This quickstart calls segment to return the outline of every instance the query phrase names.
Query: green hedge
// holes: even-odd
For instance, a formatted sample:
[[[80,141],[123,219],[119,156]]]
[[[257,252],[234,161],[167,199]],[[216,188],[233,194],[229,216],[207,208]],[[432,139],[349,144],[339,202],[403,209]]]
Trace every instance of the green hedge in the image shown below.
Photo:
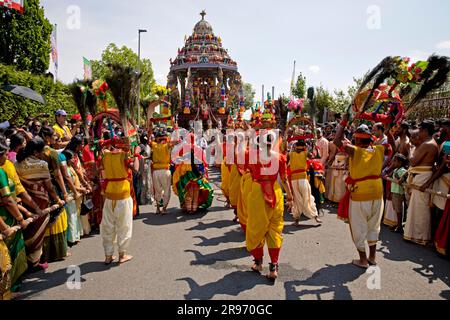
[[[15,67],[0,64],[0,123],[7,120],[12,121],[16,124],[22,124],[27,116],[34,116],[40,113],[48,113],[52,116],[48,119],[52,122],[54,112],[59,109],[64,109],[69,114],[73,114],[78,113],[77,109],[67,85],[60,82],[55,83],[51,78],[43,75],[34,75],[25,71],[17,71]],[[4,84],[18,85],[28,87],[34,90],[44,96],[47,105],[45,105],[14,95],[1,89]]]

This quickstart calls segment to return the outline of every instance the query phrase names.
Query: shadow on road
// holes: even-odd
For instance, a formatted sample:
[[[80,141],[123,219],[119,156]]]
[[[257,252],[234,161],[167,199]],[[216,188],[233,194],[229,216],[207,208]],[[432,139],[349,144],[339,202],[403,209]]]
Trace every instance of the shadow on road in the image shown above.
[[[271,286],[274,284],[261,275],[250,271],[235,271],[225,276],[221,279],[215,282],[208,283],[200,286],[191,278],[183,278],[175,280],[177,281],[186,281],[190,288],[190,292],[185,295],[185,299],[191,300],[194,299],[207,300],[211,299],[216,295],[238,296],[242,292],[252,289],[259,285]]]
[[[146,214],[141,215],[141,220],[142,218],[144,224],[156,226],[168,225],[171,224],[185,222],[191,220],[196,220],[201,219],[209,212],[206,210],[199,211],[194,214],[188,214],[184,212],[178,208],[171,208],[166,215]]]
[[[303,230],[320,228],[320,225],[303,225],[295,226],[291,224],[286,224],[283,230],[284,235],[285,234],[296,234],[294,233]]]
[[[194,238],[200,239],[202,242],[194,245],[197,246],[203,247],[208,246],[216,246],[223,243],[241,243],[246,240],[245,239],[245,235],[241,229],[237,229],[239,230],[232,230],[225,233],[221,236],[215,238],[207,239],[206,237],[202,236],[194,236]]]
[[[210,223],[199,222],[198,225],[190,228],[186,229],[186,231],[203,231],[214,228],[220,229],[236,225],[236,223],[234,223],[231,219],[229,220],[221,220]]]
[[[18,299],[25,299],[39,292],[42,292],[49,289],[63,285],[68,281],[70,276],[75,274],[72,272],[68,272],[68,268],[64,268],[53,272],[47,272],[41,271],[36,273],[28,274],[26,278],[36,278],[36,280],[29,279],[25,282],[23,284],[21,293]],[[90,262],[79,265],[81,277],[81,282],[87,281],[84,279],[87,274],[107,271],[114,267],[118,266],[118,263],[113,263],[109,266],[105,265],[103,261],[102,262],[96,261],[98,262]]]
[[[385,259],[393,261],[410,261],[421,266],[413,269],[416,272],[427,279],[430,284],[438,280],[440,280],[450,287],[450,261],[447,259],[439,257],[434,248],[428,247],[424,247],[419,245],[404,241],[400,234],[393,233],[383,226],[380,238],[381,240],[381,247],[377,251],[381,253]]]
[[[223,261],[235,260],[247,257],[250,257],[250,255],[244,246],[240,248],[231,248],[222,250],[214,253],[203,255],[199,251],[195,250],[185,250],[185,252],[193,253],[195,256],[195,260],[190,262],[190,265],[214,265],[216,262]]]
[[[345,284],[355,280],[365,273],[363,270],[361,270],[350,264],[342,264],[334,266],[329,265],[313,273],[309,278],[303,280],[285,281],[284,286],[287,300],[300,300],[303,295],[315,295],[317,300],[322,300],[321,295],[328,293],[333,293],[333,299],[342,300],[351,300],[352,298],[351,293]],[[296,286],[317,287],[321,287],[323,288],[311,289],[304,289],[297,291]]]

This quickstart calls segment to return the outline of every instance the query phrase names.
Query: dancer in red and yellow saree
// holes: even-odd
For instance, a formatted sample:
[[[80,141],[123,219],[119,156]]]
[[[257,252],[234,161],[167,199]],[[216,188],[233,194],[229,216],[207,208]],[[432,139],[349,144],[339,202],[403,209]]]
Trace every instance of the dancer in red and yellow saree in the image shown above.
[[[173,176],[173,190],[179,199],[181,208],[188,213],[194,213],[201,209],[206,209],[211,206],[213,198],[213,190],[208,181],[208,167],[204,152],[200,147],[196,145],[194,135],[191,135],[186,138],[190,143],[184,146],[175,162],[175,168]]]
[[[286,161],[284,156],[278,152],[272,150],[271,140],[263,143],[258,151],[256,164],[250,164],[249,167],[253,181],[251,187],[251,191],[249,195],[247,206],[248,218],[246,232],[246,242],[247,250],[251,253],[254,258],[254,264],[251,269],[256,272],[262,272],[263,268],[263,263],[264,247],[266,242],[271,260],[270,267],[270,273],[266,276],[273,281],[278,277],[278,261],[283,239],[282,234],[284,226],[284,198],[283,191],[277,180],[280,174],[282,184],[287,194],[288,205],[292,207],[292,197],[291,190],[287,182],[286,167]]]

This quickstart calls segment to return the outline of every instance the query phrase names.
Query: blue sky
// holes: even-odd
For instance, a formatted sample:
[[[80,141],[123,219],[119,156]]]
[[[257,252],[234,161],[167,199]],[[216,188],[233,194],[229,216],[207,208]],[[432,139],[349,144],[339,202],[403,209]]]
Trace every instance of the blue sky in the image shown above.
[[[237,63],[243,79],[253,85],[259,100],[263,83],[268,88],[275,86],[276,95],[283,93],[288,95],[294,60],[297,60],[297,73],[301,71],[307,78],[307,84],[315,86],[322,84],[328,89],[345,88],[352,83],[354,76],[361,76],[387,55],[409,56],[414,59],[426,59],[432,52],[450,56],[450,0],[314,0],[163,0],[145,0],[95,0],[40,0],[50,21],[58,24],[59,78],[66,83],[83,76],[82,58],[99,59],[103,51],[110,42],[131,47],[137,52],[137,28],[149,29],[141,38],[141,56],[152,60],[156,81],[165,85],[170,59],[175,57],[178,48],[183,46],[184,36],[191,34],[195,23],[201,19],[199,14],[204,8],[207,13],[206,20],[210,22],[216,35],[221,36],[224,46]]]

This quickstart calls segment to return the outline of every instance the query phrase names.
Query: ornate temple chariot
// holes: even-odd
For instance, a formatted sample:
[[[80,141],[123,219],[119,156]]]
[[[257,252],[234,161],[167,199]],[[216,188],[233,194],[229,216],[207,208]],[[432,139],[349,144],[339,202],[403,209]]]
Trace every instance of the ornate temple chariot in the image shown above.
[[[206,12],[202,11],[202,19],[195,25],[192,35],[185,38],[185,46],[178,50],[178,54],[174,61],[170,60],[171,66],[168,78],[167,86],[170,91],[169,97],[173,112],[180,127],[188,128],[191,121],[203,121],[203,127],[224,127],[231,109],[243,107],[244,103],[244,97],[241,77],[238,71],[237,64],[229,55],[227,50],[223,48],[221,38],[215,35],[211,26],[205,19]]]

